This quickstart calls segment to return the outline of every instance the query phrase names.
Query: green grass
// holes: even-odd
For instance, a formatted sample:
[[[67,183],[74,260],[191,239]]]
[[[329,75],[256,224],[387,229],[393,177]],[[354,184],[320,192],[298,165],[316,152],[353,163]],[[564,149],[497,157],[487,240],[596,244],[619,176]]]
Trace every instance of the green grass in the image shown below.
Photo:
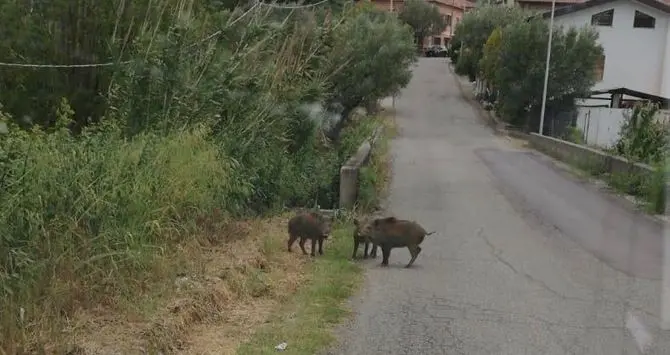
[[[163,135],[147,132],[125,140],[120,127],[112,125],[74,137],[65,129],[26,132],[10,125],[9,133],[0,133],[0,221],[0,250],[7,251],[0,259],[0,353],[19,353],[18,348],[38,349],[62,343],[56,335],[79,310],[95,307],[104,301],[111,307],[128,305],[153,287],[166,284],[185,261],[171,256],[176,247],[203,233],[213,215],[231,219],[247,210],[245,201],[256,198],[263,208],[269,208],[274,200],[303,206],[311,197],[337,191],[332,182],[339,172],[340,156],[350,155],[372,129],[373,122],[363,120],[347,127],[343,133],[343,141],[338,147],[322,147],[312,138],[311,145],[290,159],[281,157],[286,151],[280,147],[265,147],[250,164],[242,166],[223,150],[204,125]],[[19,316],[21,308],[32,326],[26,327]],[[328,203],[336,200],[336,193],[322,199]],[[254,177],[254,186],[248,183]]]
[[[308,281],[295,295],[292,300],[271,317],[266,325],[259,329],[250,340],[239,347],[237,354],[244,355],[273,354],[277,352],[274,347],[283,342],[288,343],[285,354],[314,354],[328,346],[335,339],[331,329],[350,313],[343,302],[355,292],[362,280],[362,269],[359,264],[350,260],[353,243],[352,239],[353,227],[350,221],[340,221],[334,229],[333,237],[325,243],[325,256],[317,256],[308,272]],[[357,136],[349,138],[359,142],[368,137],[377,126],[384,125],[385,129],[375,145],[369,165],[361,169],[360,176],[358,210],[367,213],[376,206],[388,185],[390,174],[388,160],[389,142],[395,131],[395,127],[389,118],[376,117],[362,122],[363,127],[359,127]]]
[[[341,222],[335,229],[331,239],[324,244],[324,255],[316,257],[308,275],[308,283],[297,292],[292,300],[281,309],[245,343],[240,346],[237,353],[243,355],[276,354],[275,346],[283,342],[288,344],[284,354],[314,354],[329,345],[334,339],[331,329],[350,312],[344,304],[345,300],[353,294],[362,280],[362,269],[360,265],[350,260],[353,226],[348,222]]]

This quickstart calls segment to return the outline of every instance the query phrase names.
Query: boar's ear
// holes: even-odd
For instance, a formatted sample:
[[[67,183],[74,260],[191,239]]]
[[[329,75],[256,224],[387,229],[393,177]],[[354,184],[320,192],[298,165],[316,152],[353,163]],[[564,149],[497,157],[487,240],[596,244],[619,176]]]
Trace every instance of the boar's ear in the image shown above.
[[[390,223],[394,223],[398,221],[397,220],[395,217],[391,216],[392,217],[388,217],[384,219],[384,222]]]
[[[359,219],[358,218],[354,218],[353,222],[356,227],[359,227],[360,225]]]

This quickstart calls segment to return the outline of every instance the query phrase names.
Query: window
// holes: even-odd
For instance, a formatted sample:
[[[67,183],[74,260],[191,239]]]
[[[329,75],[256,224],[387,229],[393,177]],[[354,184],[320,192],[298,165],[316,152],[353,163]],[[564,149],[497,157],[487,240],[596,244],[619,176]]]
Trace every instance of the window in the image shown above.
[[[445,19],[446,26],[451,26],[452,22],[452,17],[451,15],[447,15],[446,14]]]
[[[442,43],[442,38],[440,37],[433,37],[433,45],[441,45]]]
[[[643,13],[639,11],[635,11],[633,28],[655,28],[655,18],[649,15]]]
[[[603,81],[604,75],[605,57],[606,56],[602,55],[597,59],[596,64],[594,70],[594,75],[597,82]]]
[[[598,26],[612,26],[614,9],[610,9],[593,15],[591,18],[591,25]]]

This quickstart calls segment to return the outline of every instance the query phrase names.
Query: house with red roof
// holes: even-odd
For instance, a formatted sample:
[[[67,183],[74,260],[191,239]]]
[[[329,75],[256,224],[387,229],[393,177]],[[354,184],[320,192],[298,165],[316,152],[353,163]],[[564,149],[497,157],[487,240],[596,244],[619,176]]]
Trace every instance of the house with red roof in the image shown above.
[[[423,46],[436,45],[448,45],[454,34],[456,26],[461,20],[465,12],[475,7],[475,3],[468,0],[424,0],[429,3],[436,6],[439,12],[444,16],[447,26],[443,32],[434,36],[425,38]],[[401,11],[404,4],[404,0],[369,0],[378,8],[392,12],[397,12]]]

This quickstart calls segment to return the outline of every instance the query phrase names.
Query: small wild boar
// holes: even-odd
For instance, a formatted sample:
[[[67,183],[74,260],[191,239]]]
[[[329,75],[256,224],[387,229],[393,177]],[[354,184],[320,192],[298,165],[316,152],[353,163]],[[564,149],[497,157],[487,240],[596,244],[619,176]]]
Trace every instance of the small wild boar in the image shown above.
[[[411,255],[411,259],[406,266],[408,268],[412,265],[421,251],[420,245],[426,236],[436,233],[434,232],[427,233],[425,229],[415,221],[403,220],[393,217],[377,218],[366,225],[363,229],[363,234],[369,235],[374,247],[378,246],[382,249],[383,259],[381,265],[387,267],[392,248],[407,247]]]
[[[288,244],[288,251],[291,252],[292,244],[300,237],[299,245],[304,255],[308,254],[307,253],[304,247],[305,241],[310,238],[311,242],[311,256],[315,256],[316,245],[318,241],[319,254],[323,256],[323,240],[328,238],[331,231],[330,221],[318,212],[303,212],[291,218],[288,223],[288,231],[289,235]]]
[[[366,259],[368,258],[368,250],[371,245],[372,247],[369,256],[376,258],[377,247],[372,241],[370,235],[364,233],[365,228],[367,224],[371,222],[370,220],[364,220],[354,219],[354,230],[353,234],[354,246],[352,257],[352,259],[355,259],[358,248],[361,243],[364,243],[364,253],[363,258]]]

